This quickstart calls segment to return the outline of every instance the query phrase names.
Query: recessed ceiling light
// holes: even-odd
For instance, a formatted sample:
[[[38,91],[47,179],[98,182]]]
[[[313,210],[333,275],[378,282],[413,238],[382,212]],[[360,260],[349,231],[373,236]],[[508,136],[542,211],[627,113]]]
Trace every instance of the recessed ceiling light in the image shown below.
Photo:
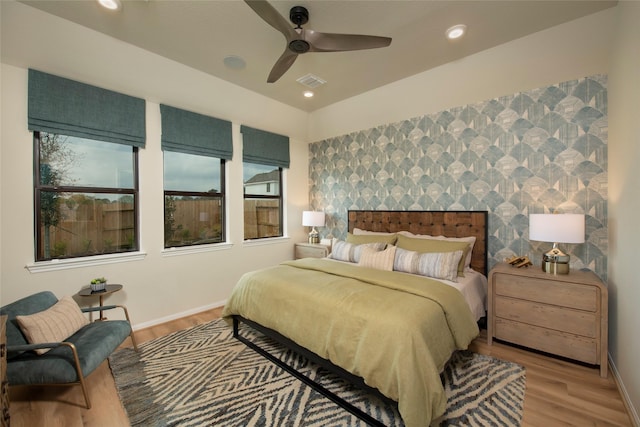
[[[314,96],[314,92],[309,90],[303,92],[304,97],[309,98],[313,97]]]
[[[122,6],[122,4],[120,0],[97,0],[100,5],[110,10],[119,10]]]
[[[231,69],[238,70],[244,69],[246,67],[246,63],[244,59],[242,57],[235,55],[228,55],[224,57],[223,61],[226,66]]]
[[[461,37],[465,34],[466,30],[466,25],[462,24],[461,24],[451,27],[446,30],[446,34],[447,38],[453,40],[453,39],[457,39]]]

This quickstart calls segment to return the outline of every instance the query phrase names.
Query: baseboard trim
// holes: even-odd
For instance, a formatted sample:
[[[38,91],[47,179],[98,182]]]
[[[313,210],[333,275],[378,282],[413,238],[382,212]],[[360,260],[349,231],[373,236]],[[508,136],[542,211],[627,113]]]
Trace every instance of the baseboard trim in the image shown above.
[[[608,354],[609,363],[609,367],[619,392],[622,397],[623,402],[626,408],[627,412],[634,427],[640,427],[640,418],[636,409],[633,404],[629,395],[628,394],[618,370],[613,361],[610,354]]]
[[[216,302],[203,306],[170,315],[168,316],[142,323],[132,325],[132,329],[135,331],[143,329],[154,326],[198,313],[216,308],[222,307],[226,304],[226,300]]]

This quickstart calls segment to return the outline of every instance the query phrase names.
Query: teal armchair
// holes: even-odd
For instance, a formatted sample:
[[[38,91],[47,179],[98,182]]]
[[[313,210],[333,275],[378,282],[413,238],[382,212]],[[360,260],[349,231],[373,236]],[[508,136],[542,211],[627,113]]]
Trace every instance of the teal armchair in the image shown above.
[[[17,385],[81,385],[87,409],[92,408],[84,379],[95,370],[129,336],[135,349],[138,350],[126,307],[117,305],[83,308],[81,312],[118,309],[124,310],[126,320],[100,320],[89,323],[62,342],[38,344],[30,344],[17,324],[16,316],[33,314],[46,310],[59,302],[53,293],[46,291],[29,296],[0,308],[0,315],[7,315],[6,331],[7,345],[7,379],[10,386]],[[48,352],[38,356],[34,349],[51,348]]]

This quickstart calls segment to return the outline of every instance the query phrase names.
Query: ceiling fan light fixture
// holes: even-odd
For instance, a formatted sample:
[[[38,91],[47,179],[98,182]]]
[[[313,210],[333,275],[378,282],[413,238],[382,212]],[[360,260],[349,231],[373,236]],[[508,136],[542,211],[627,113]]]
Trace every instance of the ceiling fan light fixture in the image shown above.
[[[446,37],[451,40],[459,39],[460,38],[465,34],[467,26],[463,24],[461,24],[453,26],[446,30]]]
[[[118,10],[122,8],[122,4],[120,0],[97,0],[100,5],[105,8],[111,10]]]

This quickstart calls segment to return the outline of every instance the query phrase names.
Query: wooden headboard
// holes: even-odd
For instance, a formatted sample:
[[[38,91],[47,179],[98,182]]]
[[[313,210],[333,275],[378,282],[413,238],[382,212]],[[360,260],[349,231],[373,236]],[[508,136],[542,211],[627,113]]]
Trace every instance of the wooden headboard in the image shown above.
[[[436,236],[457,237],[476,236],[476,242],[473,249],[471,261],[471,268],[485,275],[488,273],[487,256],[488,230],[487,221],[488,215],[487,211],[372,211],[350,210],[348,214],[348,231],[352,233],[354,228],[378,232],[391,232],[408,231],[414,234],[424,234]]]

